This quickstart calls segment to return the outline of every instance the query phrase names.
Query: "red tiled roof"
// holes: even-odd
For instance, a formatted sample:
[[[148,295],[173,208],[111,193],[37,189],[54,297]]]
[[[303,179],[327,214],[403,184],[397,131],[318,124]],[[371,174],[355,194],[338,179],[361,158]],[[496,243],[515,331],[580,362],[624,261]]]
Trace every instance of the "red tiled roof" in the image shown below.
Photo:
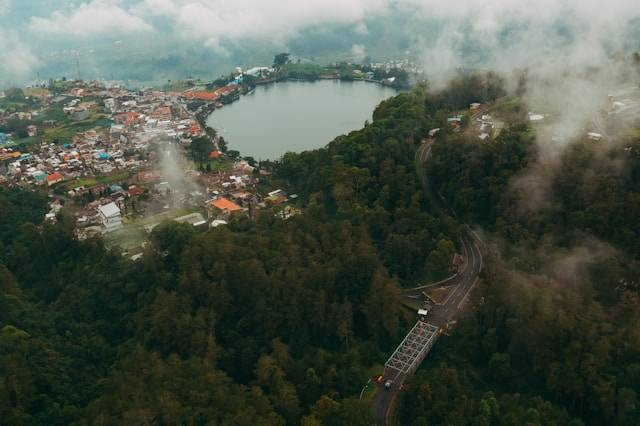
[[[216,208],[220,210],[231,212],[242,210],[242,208],[236,204],[225,198],[218,198],[212,202],[212,205]]]
[[[236,91],[237,89],[237,87],[233,86],[226,86],[216,90],[215,93],[219,95],[217,96],[225,96]]]
[[[193,100],[193,99],[205,101],[213,101],[218,100],[219,96],[216,92],[198,91],[189,91],[182,94],[187,99]]]
[[[164,107],[160,107],[156,109],[150,114],[152,118],[156,118],[171,117],[172,113],[170,107],[166,106]]]
[[[49,182],[56,181],[64,179],[64,177],[61,173],[57,172],[54,173],[49,175],[48,175],[46,179]]]
[[[202,130],[200,126],[197,124],[192,124],[190,130],[193,135],[195,135],[200,134]]]
[[[194,99],[204,101],[217,101],[220,97],[227,96],[239,89],[235,86],[225,86],[212,92],[210,91],[189,91],[183,92],[183,97],[190,100]]]
[[[131,186],[133,187],[129,187],[128,191],[131,196],[138,196],[144,193],[144,190],[141,188],[137,186]]]
[[[136,112],[122,112],[124,113],[119,113],[114,116],[114,120],[119,123],[129,125],[134,124],[139,121],[141,121],[141,114],[140,114]]]

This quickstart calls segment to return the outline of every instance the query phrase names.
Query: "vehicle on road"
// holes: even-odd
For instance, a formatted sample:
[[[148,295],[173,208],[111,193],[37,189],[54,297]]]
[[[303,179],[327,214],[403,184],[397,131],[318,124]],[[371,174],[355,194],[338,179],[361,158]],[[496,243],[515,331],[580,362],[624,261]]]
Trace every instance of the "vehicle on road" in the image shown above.
[[[418,310],[418,316],[420,321],[422,322],[426,322],[429,312],[429,308],[427,307],[423,308]]]
[[[393,380],[390,379],[385,382],[384,386],[386,390],[390,390],[392,388],[393,384]]]

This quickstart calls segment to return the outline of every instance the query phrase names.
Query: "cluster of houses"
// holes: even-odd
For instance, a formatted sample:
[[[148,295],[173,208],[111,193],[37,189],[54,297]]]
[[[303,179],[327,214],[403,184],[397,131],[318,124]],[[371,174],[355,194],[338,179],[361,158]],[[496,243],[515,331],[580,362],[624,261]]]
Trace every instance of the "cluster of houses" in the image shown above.
[[[407,59],[402,59],[400,60],[390,60],[383,62],[371,63],[370,67],[375,70],[382,70],[388,72],[395,70],[403,70],[412,73],[417,74],[422,72],[421,68]]]
[[[296,199],[280,189],[261,196],[256,188],[261,176],[244,160],[232,161],[216,147],[209,158],[220,158],[233,164],[228,171],[199,172],[194,170],[181,170],[185,180],[190,181],[189,189],[179,188],[160,168],[153,145],[156,141],[189,147],[193,138],[206,135],[196,118],[192,102],[200,102],[215,107],[232,100],[241,89],[233,83],[211,91],[188,90],[183,92],[170,92],[151,90],[128,90],[117,85],[107,87],[99,82],[74,82],[72,88],[62,95],[52,96],[45,90],[34,111],[22,112],[26,121],[50,108],[63,109],[65,124],[85,120],[96,124],[63,140],[47,140],[25,152],[3,144],[10,140],[10,135],[0,134],[0,185],[49,188],[52,199],[46,219],[54,222],[63,204],[73,201],[79,238],[86,238],[97,233],[110,234],[123,228],[130,218],[145,216],[157,217],[160,223],[163,214],[178,206],[197,212],[174,219],[201,229],[223,225],[235,214],[255,215],[258,210],[279,205],[277,216],[287,220],[301,212],[286,202]],[[265,77],[274,71],[265,67],[258,67],[238,74]],[[33,134],[60,123],[39,121],[28,130]]]
[[[187,110],[178,95],[155,91],[133,92],[117,87],[98,92],[86,88],[72,90],[74,96],[96,96],[101,95],[108,124],[76,134],[63,143],[43,143],[31,152],[21,153],[10,148],[0,148],[0,170],[5,177],[4,182],[20,186],[54,184],[59,182],[90,177],[100,174],[108,174],[118,170],[136,170],[146,166],[151,158],[148,154],[149,143],[158,138],[167,139],[188,145],[193,137],[203,135],[203,129]],[[79,99],[72,99],[64,108],[65,113],[72,115],[96,107],[96,101],[84,102]]]

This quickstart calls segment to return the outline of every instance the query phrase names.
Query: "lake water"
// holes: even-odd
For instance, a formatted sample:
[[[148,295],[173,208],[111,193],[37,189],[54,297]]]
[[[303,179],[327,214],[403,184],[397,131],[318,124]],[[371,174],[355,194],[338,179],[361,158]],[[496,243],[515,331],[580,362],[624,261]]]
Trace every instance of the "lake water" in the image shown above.
[[[323,147],[338,136],[363,127],[365,120],[371,120],[373,110],[381,101],[397,94],[395,90],[372,83],[364,82],[343,82],[335,80],[322,80],[314,82],[283,82],[257,87],[253,93],[243,96],[237,101],[213,112],[207,120],[208,125],[218,130],[219,134],[227,141],[229,149],[239,151],[244,156],[251,156],[257,159],[277,159],[289,151],[301,151]]]

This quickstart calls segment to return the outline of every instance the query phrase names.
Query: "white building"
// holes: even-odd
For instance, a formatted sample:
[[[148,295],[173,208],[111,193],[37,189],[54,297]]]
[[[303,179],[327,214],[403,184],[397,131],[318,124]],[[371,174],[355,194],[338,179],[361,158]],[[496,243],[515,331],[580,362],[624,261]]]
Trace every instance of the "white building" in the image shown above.
[[[111,232],[122,228],[122,219],[120,210],[117,205],[113,202],[100,207],[99,210],[100,218],[104,227],[104,232]]]
[[[592,132],[588,132],[587,135],[588,139],[592,140],[593,141],[599,141],[602,139],[602,135],[598,133]]]
[[[528,115],[530,121],[533,122],[538,122],[543,121],[545,117],[544,115],[531,112],[529,112]]]

